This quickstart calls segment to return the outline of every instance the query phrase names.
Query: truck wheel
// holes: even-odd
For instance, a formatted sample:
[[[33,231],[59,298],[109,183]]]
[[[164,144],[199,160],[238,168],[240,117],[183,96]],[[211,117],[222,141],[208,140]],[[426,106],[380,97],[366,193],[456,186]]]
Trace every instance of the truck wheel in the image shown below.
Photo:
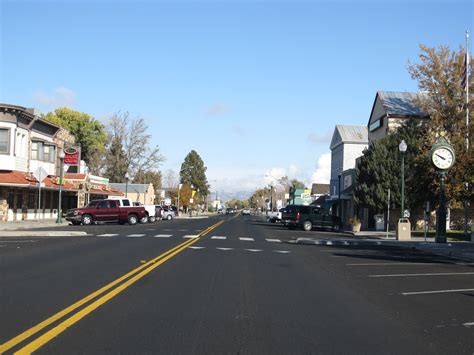
[[[140,219],[140,223],[143,224],[149,223],[148,222],[148,216],[144,216],[144,217]]]
[[[133,225],[137,224],[138,220],[137,216],[132,214],[128,216],[128,223],[129,225]]]
[[[313,226],[311,222],[312,221],[305,221],[303,225],[303,229],[306,231],[311,231]]]
[[[341,228],[342,229],[341,225],[337,224],[335,224],[334,226],[333,224],[332,231],[335,232],[340,232]]]
[[[150,223],[154,223],[156,221],[156,217],[154,216],[150,216],[148,219],[148,220]]]
[[[82,216],[82,224],[85,225],[91,225],[93,222],[92,216],[87,214]]]
[[[172,215],[169,215],[166,217],[168,221],[173,219]]]

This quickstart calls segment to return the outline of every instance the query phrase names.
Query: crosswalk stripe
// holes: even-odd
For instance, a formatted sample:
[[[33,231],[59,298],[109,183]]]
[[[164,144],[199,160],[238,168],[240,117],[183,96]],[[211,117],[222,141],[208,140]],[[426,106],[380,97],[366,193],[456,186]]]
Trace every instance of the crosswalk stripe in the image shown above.
[[[279,243],[282,241],[279,239],[266,239],[267,242],[275,242]]]
[[[160,234],[153,236],[156,238],[168,238],[172,236],[173,235],[165,234]]]
[[[235,249],[233,248],[225,248],[217,247],[216,249],[226,251]]]
[[[211,239],[221,240],[225,240],[228,238],[225,236],[212,236]]]
[[[145,236],[145,234],[131,234],[126,236],[126,237],[132,238],[136,238]]]
[[[286,253],[290,253],[292,251],[280,250],[273,250],[274,252],[286,254]]]
[[[245,250],[253,252],[259,252],[263,250],[255,249],[245,249]]]
[[[206,247],[194,246],[189,246],[189,248],[199,250],[199,249],[203,249]]]
[[[254,238],[240,237],[239,240],[244,241],[254,241]]]
[[[197,238],[200,236],[198,235],[186,235],[182,237],[186,239],[192,239]]]
[[[97,235],[97,237],[111,237],[119,235],[117,234],[100,234],[102,235]]]

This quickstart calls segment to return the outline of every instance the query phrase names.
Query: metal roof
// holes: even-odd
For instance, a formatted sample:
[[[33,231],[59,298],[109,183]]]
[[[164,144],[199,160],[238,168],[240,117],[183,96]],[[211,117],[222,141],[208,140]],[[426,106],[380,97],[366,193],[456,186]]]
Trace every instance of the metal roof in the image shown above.
[[[368,131],[367,126],[355,125],[336,125],[331,142],[330,146],[331,150],[340,144],[345,143],[351,143],[368,144]]]
[[[116,189],[120,191],[125,192],[126,190],[130,193],[145,193],[145,192],[149,186],[149,184],[139,184],[129,183],[127,187],[126,185],[128,184],[124,183],[110,183],[111,186]]]
[[[419,93],[405,92],[378,91],[377,93],[385,110],[388,115],[395,116],[419,116],[424,117],[429,115],[426,112],[422,111],[417,103],[417,99],[421,98],[423,94]]]

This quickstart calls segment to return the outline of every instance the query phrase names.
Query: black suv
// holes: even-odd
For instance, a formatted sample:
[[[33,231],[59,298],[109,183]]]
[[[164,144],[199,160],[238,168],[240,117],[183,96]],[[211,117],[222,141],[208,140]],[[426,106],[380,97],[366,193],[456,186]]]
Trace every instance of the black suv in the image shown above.
[[[314,227],[325,228],[329,228],[336,232],[340,231],[342,227],[342,223],[339,217],[330,215],[324,209],[317,205],[303,206],[305,205],[289,205],[283,209],[282,216],[282,223],[289,228],[295,228],[297,227],[302,228],[306,231],[310,231]]]

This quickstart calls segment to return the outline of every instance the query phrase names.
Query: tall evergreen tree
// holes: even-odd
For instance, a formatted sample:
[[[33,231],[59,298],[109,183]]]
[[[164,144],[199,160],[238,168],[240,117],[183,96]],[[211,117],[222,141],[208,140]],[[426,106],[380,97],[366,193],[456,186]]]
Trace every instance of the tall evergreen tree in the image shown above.
[[[180,182],[189,186],[193,185],[194,189],[199,189],[201,196],[207,196],[209,193],[209,186],[206,175],[206,168],[203,161],[199,155],[195,150],[192,150],[185,158],[181,166],[180,177]]]
[[[125,181],[125,175],[128,170],[128,163],[127,159],[121,140],[119,136],[113,137],[109,146],[107,150],[107,159],[105,169],[105,177],[109,178],[111,182],[123,183],[127,181]]]

